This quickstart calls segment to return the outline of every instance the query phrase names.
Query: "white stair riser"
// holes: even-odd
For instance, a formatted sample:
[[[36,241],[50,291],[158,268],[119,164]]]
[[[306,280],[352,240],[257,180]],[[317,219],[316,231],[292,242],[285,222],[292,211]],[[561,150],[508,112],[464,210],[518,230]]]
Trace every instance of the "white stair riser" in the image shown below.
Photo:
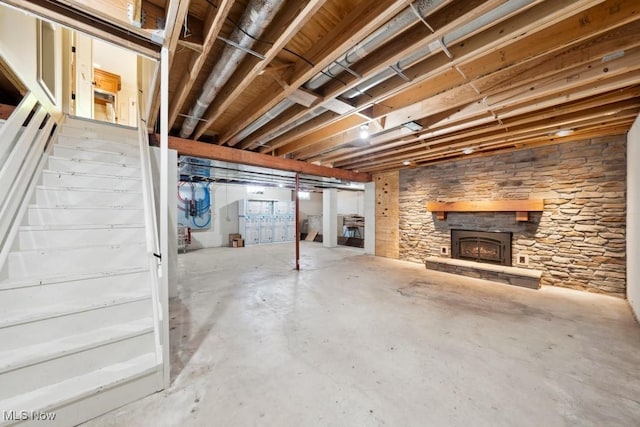
[[[115,127],[107,129],[85,129],[63,126],[60,133],[60,136],[78,137],[89,139],[100,139],[108,141],[131,143],[135,144],[138,136],[136,131],[132,131],[124,129],[119,129]]]
[[[35,277],[46,277],[50,275],[55,275],[97,272],[129,267],[145,267],[148,263],[148,259],[144,256],[145,250],[144,245],[126,245],[122,246],[89,247],[63,250],[49,250],[22,252],[12,252],[9,256],[9,279],[17,279]]]
[[[99,206],[121,206],[138,207],[142,208],[143,204],[142,194],[138,192],[126,192],[122,191],[118,192],[106,191],[85,191],[72,189],[48,187],[49,188],[36,188],[36,205],[45,207],[86,205]]]
[[[85,208],[44,208],[30,207],[28,211],[28,220],[30,225],[66,225],[113,224],[126,224],[141,223],[144,219],[144,212],[142,209],[108,208],[97,209]]]
[[[150,289],[148,273],[141,272],[129,278],[119,275],[107,276],[103,278],[84,281],[80,280],[44,285],[36,287],[11,289],[3,291],[3,296],[0,300],[0,310],[5,318],[18,318],[25,313],[25,306],[34,309],[41,307],[46,307],[52,310],[64,310],[67,306],[81,307],[89,301],[93,304],[98,304],[103,298],[105,303],[113,299],[106,298],[112,295],[124,295],[128,293],[138,292],[142,286],[149,289],[148,295],[150,296]]]
[[[121,142],[98,139],[90,139],[78,137],[60,136],[57,142],[57,145],[69,147],[82,148],[91,151],[104,151],[124,154],[128,156],[136,157],[140,156],[139,148],[136,140],[135,143],[127,142]]]
[[[103,163],[83,161],[52,157],[48,159],[48,164],[47,169],[58,171],[75,172],[94,174],[101,174],[131,177],[140,177],[141,175],[140,168],[121,165],[115,165],[108,163]]]
[[[56,171],[47,171],[42,174],[42,182],[44,186],[80,187],[100,189],[123,190],[132,190],[141,191],[141,183],[140,179],[97,176],[77,175],[56,173]]]
[[[154,346],[154,334],[150,332],[143,335],[91,349],[19,369],[3,374],[2,379],[3,386],[0,390],[0,399],[4,399],[42,387],[103,368],[107,368],[113,364],[123,362],[135,357],[148,353]]]
[[[152,304],[150,299],[144,299],[123,304],[114,305],[92,310],[75,313],[68,315],[55,317],[43,320],[20,324],[0,329],[0,340],[5,350],[11,350],[69,336],[84,333],[99,328],[141,319],[152,315]]]
[[[119,227],[117,228],[79,229],[69,229],[61,230],[57,229],[47,230],[28,230],[21,229],[19,232],[19,246],[21,250],[45,249],[50,248],[66,248],[85,245],[95,242],[106,245],[122,245],[136,243],[144,243],[146,237],[145,232],[143,227]]]
[[[63,124],[64,128],[76,128],[88,130],[99,131],[113,131],[132,132],[137,133],[137,127],[118,125],[112,123],[80,118],[81,117],[68,116]]]
[[[93,151],[80,149],[73,147],[69,147],[56,144],[53,149],[53,152],[55,156],[71,159],[81,159],[113,163],[139,167],[140,165],[140,159],[136,156],[126,156],[121,154],[98,151]]]
[[[82,396],[82,399],[65,405],[61,407],[53,407],[50,410],[56,413],[56,420],[46,422],[46,427],[63,427],[74,426],[132,402],[136,401],[144,397],[152,394],[162,389],[162,379],[161,372],[159,371],[116,386],[112,388],[107,385],[105,388],[87,396]],[[20,427],[43,427],[44,421],[32,421],[25,424],[20,424]]]

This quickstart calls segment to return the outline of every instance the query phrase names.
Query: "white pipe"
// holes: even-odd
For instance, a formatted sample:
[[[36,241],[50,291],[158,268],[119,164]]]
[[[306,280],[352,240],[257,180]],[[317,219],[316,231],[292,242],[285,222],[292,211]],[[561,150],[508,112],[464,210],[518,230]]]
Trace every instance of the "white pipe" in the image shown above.
[[[180,133],[181,138],[187,138],[191,136],[197,124],[219,92],[232,75],[246,55],[246,51],[233,46],[227,45],[203,86],[201,94],[195,104],[190,110],[187,117],[184,121]],[[282,4],[283,0],[253,0],[246,8],[239,25],[230,36],[230,40],[245,48],[251,48],[255,42],[254,38],[260,37],[263,32],[272,20]]]

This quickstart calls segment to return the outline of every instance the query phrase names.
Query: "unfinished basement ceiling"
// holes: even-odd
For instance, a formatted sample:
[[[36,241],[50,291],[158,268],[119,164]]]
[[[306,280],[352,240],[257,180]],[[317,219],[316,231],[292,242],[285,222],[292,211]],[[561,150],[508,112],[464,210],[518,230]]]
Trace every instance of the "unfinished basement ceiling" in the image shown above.
[[[378,172],[433,163],[470,155],[475,156],[627,132],[640,109],[640,3],[636,0],[507,0],[345,0],[143,0],[140,14],[146,17],[140,28],[151,36],[168,14],[167,36],[172,38],[169,99],[170,134],[189,139],[360,172]],[[128,26],[125,3],[90,0],[63,2],[104,17],[107,2],[111,11],[120,10],[122,26]],[[368,137],[360,137],[365,126]]]

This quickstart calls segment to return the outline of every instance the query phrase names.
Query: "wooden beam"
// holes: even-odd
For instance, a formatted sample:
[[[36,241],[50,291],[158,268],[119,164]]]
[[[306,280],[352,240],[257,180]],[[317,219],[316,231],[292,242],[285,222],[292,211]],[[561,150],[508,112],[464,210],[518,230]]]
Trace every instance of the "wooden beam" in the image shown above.
[[[414,162],[412,167],[416,167],[433,164],[441,163],[464,158],[484,157],[498,154],[550,145],[554,145],[568,142],[577,141],[623,134],[628,131],[636,116],[619,123],[613,123],[609,126],[595,126],[584,130],[578,131],[566,137],[558,137],[554,138],[547,135],[543,136],[537,135],[528,138],[492,143],[483,147],[485,151],[481,150],[469,155],[465,155],[459,150],[434,153],[426,152],[422,156],[413,157]],[[402,158],[395,158],[379,164],[367,164],[359,170],[373,173],[384,171],[406,168],[402,162]]]
[[[516,221],[529,221],[529,211],[543,211],[544,207],[544,201],[540,199],[532,199],[528,200],[505,200],[483,201],[468,201],[446,202],[427,202],[427,210],[436,213],[438,220],[445,220],[447,212],[515,212],[516,216]]]
[[[173,126],[199,74],[202,69],[211,50],[235,1],[236,0],[222,0],[217,10],[212,8],[204,26],[209,29],[202,47],[201,53],[197,54],[193,53],[191,59],[187,72],[183,76],[176,92],[172,97],[169,113],[169,129]]]
[[[386,22],[407,6],[406,0],[380,0],[372,4],[368,2],[361,2],[354,9],[305,55],[309,62],[300,60],[295,65],[289,89],[266,95],[265,102],[255,105],[248,111],[244,112],[222,136],[221,140],[225,143],[238,133],[263,115],[288,96],[296,89],[322,70],[338,57]],[[195,138],[200,137],[209,126],[202,123],[196,130]],[[309,63],[316,64],[312,67]]]
[[[153,59],[159,59],[160,55],[161,43],[152,40],[153,33],[139,29],[125,22],[115,23],[106,19],[91,14],[80,8],[72,8],[53,2],[45,0],[3,0],[3,2],[34,14],[45,19],[53,21],[72,29],[112,43]]]
[[[351,67],[360,78],[349,74],[341,75],[340,81],[329,82],[323,89],[324,100],[317,104],[331,110],[337,96],[356,87],[361,81],[378,74],[392,65],[439,39],[458,25],[462,25],[472,20],[503,3],[503,0],[469,0],[444,2],[439,8],[425,18],[436,32],[432,32],[426,25],[418,25],[407,31],[400,37],[386,45],[383,49],[379,49],[371,53]],[[281,128],[305,115],[306,111],[289,117],[281,122]],[[267,131],[258,131],[248,142],[250,143],[266,135]],[[274,149],[284,145],[284,141],[277,144],[270,144]],[[354,106],[346,104],[351,112],[358,113]],[[345,114],[347,110],[340,113]],[[301,137],[305,135],[297,135]]]
[[[561,126],[551,122],[537,129],[524,127],[519,131],[506,132],[497,126],[485,128],[486,134],[481,137],[468,136],[463,133],[457,136],[453,135],[447,138],[448,142],[437,138],[432,142],[427,141],[411,145],[400,149],[396,148],[373,156],[362,156],[356,159],[339,162],[335,166],[366,170],[371,167],[394,163],[400,163],[405,160],[415,161],[423,159],[452,155],[460,156],[466,147],[474,147],[475,152],[490,150],[497,146],[512,145],[520,145],[533,141],[546,140],[544,141],[566,140],[566,137],[562,138],[557,137],[554,133],[560,129],[568,127],[576,129],[575,134],[580,135],[587,129],[593,130],[599,136],[607,135],[607,128],[621,122],[630,122],[635,118],[640,110],[636,101],[636,106],[623,111],[614,116],[604,118],[598,117],[577,121],[568,126]]]
[[[355,182],[371,182],[371,174],[355,172],[343,169],[325,167],[299,161],[266,155],[258,153],[226,147],[170,136],[169,139],[169,148],[177,150],[179,154],[249,165],[296,172],[317,176],[328,177]]]
[[[430,212],[436,212],[440,211],[445,212],[505,212],[528,211],[544,211],[544,201],[541,199],[528,199],[526,200],[503,200],[481,201],[465,201],[443,202],[427,202],[427,210]]]
[[[283,12],[279,13],[271,24],[267,32],[262,38],[267,40],[276,39],[264,54],[265,59],[261,60],[251,57],[244,61],[240,67],[212,102],[203,117],[206,121],[199,124],[193,139],[198,139],[229,107],[254,81],[276,57],[298,32],[324,4],[327,0],[297,0],[288,3]],[[295,93],[289,91],[291,95]]]
[[[364,96],[356,102],[358,110],[375,103],[375,117],[382,117],[398,108],[394,103],[405,106],[415,99],[419,99],[419,93],[414,91],[419,88],[416,83],[429,77],[436,76],[440,73],[448,72],[453,76],[453,66],[464,61],[497,49],[504,44],[509,44],[528,35],[544,30],[563,17],[577,13],[597,3],[597,1],[557,0],[553,2],[539,4],[525,12],[512,17],[501,23],[469,38],[463,42],[449,47],[452,53],[455,48],[452,60],[441,52],[429,59],[421,62],[405,71],[411,82],[398,78],[392,78],[378,87],[367,91],[368,96]],[[423,85],[424,90],[429,91],[431,83],[427,81]],[[397,94],[398,100],[389,99],[397,92],[402,92]],[[459,79],[463,76],[458,75],[453,78]],[[384,125],[388,128],[392,126],[388,124]],[[500,61],[495,63],[502,65]]]

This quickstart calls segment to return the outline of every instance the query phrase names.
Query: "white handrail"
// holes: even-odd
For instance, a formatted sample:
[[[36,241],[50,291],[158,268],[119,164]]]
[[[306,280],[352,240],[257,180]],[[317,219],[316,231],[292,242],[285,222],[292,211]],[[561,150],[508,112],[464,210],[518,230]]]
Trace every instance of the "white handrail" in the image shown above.
[[[168,326],[167,321],[162,317],[163,310],[162,306],[164,303],[161,299],[159,289],[160,281],[159,276],[160,268],[159,259],[155,255],[160,253],[159,248],[157,220],[153,184],[148,137],[146,130],[146,125],[143,120],[139,120],[138,127],[138,140],[140,152],[142,186],[142,190],[144,202],[145,220],[145,230],[150,271],[151,281],[151,291],[153,304],[154,330],[154,337],[156,350],[155,353],[157,365],[169,362],[163,360],[163,345],[169,345],[169,343],[163,343],[161,329]]]
[[[0,130],[0,141],[3,141],[0,145],[0,165],[4,164],[15,144],[14,141],[16,136],[22,128],[22,126],[33,109],[37,102],[36,97],[30,92],[26,94]]]
[[[39,175],[45,164],[52,144],[48,144],[57,136],[58,128],[55,135],[50,135],[56,122],[33,98],[31,94],[27,94],[21,103],[9,118],[2,130],[1,134],[6,140],[11,149],[4,150],[5,161],[0,170],[0,272],[6,272],[4,268],[6,261],[11,250],[18,231],[19,225],[32,198]],[[37,110],[26,126],[22,126],[33,110]]]

